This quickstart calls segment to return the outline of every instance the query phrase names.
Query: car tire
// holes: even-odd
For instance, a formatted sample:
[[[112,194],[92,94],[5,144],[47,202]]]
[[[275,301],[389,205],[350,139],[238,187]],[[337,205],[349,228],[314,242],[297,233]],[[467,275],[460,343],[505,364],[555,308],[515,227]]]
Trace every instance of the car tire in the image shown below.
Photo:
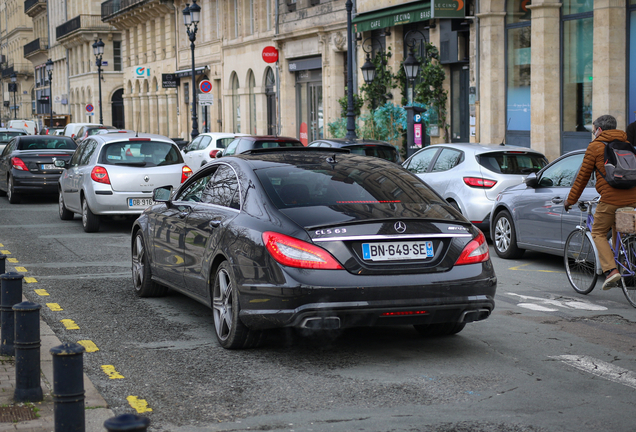
[[[522,257],[525,251],[517,246],[516,231],[513,220],[509,212],[504,210],[498,213],[495,218],[493,226],[494,230],[492,235],[494,248],[498,256],[504,259],[516,259]]]
[[[215,331],[219,344],[226,349],[232,349],[249,348],[257,346],[261,344],[264,332],[251,330],[244,325],[239,317],[240,309],[240,305],[238,289],[229,263],[225,260],[219,266],[216,272],[214,280],[214,285],[212,289],[212,305]]]
[[[458,333],[462,331],[465,327],[466,323],[460,322],[452,322],[448,323],[439,323],[420,325],[414,325],[415,330],[422,336],[427,337],[435,337],[450,336]]]
[[[58,204],[59,216],[61,220],[72,220],[74,217],[74,212],[71,211],[66,208],[64,202],[63,195],[61,191],[59,191]]]
[[[98,232],[100,223],[99,217],[92,212],[86,200],[83,196],[81,201],[82,213],[82,224],[85,232]]]
[[[7,198],[10,204],[16,204],[20,203],[21,199],[21,196],[14,191],[14,180],[11,174],[8,178],[7,183]]]
[[[168,288],[153,281],[152,280],[152,273],[145,243],[142,235],[140,231],[137,231],[132,247],[132,276],[135,293],[138,297],[159,297],[164,296],[168,293]]]

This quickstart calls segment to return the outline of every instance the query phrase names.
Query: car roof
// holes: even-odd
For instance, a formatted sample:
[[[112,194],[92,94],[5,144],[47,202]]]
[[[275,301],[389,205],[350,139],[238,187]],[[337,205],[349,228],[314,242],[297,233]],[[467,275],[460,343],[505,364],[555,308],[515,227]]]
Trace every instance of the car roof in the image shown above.
[[[327,142],[334,145],[343,146],[363,145],[367,144],[372,145],[380,145],[394,147],[393,145],[387,142],[383,141],[366,139],[356,138],[352,139],[350,138],[331,138],[327,139],[318,139],[309,144],[313,144],[315,142]]]
[[[251,135],[247,134],[237,133],[213,132],[203,132],[205,133],[201,133],[197,136],[209,136],[215,138],[240,137],[247,137]]]
[[[0,128],[0,132],[26,132],[24,129],[18,128]]]
[[[113,142],[130,141],[131,139],[138,138],[142,139],[146,138],[154,141],[159,141],[174,144],[174,141],[167,137],[160,135],[155,134],[139,133],[140,134],[132,133],[115,133],[111,134],[99,134],[93,135],[89,138],[105,143]],[[144,142],[141,139],[140,142]]]
[[[263,168],[270,166],[280,166],[280,164],[297,165],[303,165],[307,164],[311,165],[324,163],[326,159],[330,159],[330,163],[341,161],[356,159],[363,160],[365,164],[372,164],[396,166],[394,163],[380,158],[372,158],[350,153],[347,149],[331,148],[297,147],[285,147],[281,148],[258,149],[235,155],[220,159],[222,160],[244,160],[250,162],[254,169]]]
[[[442,144],[435,144],[427,147],[442,146],[470,152],[477,154],[494,151],[518,151],[529,152],[543,155],[543,153],[528,147],[503,144],[469,143],[446,143]]]
[[[14,138],[19,139],[26,139],[31,141],[35,141],[40,140],[40,141],[53,140],[68,139],[72,141],[71,137],[66,136],[52,135],[30,135],[26,134],[28,135],[21,135]]]
[[[267,140],[277,142],[292,141],[296,142],[300,142],[301,141],[296,138],[280,136],[268,136],[270,135],[262,136],[254,136],[250,135],[248,136],[241,136],[242,139],[245,139],[253,141]]]

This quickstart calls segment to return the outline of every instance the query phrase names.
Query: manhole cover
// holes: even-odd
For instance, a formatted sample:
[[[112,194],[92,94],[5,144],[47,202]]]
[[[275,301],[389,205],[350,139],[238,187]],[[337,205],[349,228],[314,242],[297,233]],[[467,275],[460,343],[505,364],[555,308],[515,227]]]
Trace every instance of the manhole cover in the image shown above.
[[[0,423],[5,422],[5,423],[18,421],[33,420],[37,418],[35,414],[31,408],[27,407],[0,407]]]

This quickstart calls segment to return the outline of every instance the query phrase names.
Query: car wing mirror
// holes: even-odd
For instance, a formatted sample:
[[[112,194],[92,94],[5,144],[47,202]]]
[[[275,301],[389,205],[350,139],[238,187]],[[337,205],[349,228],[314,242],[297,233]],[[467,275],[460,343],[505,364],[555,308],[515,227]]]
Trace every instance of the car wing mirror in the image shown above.
[[[528,187],[536,187],[538,183],[538,178],[535,172],[532,173],[528,174],[524,181]]]
[[[171,201],[171,197],[173,188],[172,186],[164,186],[162,187],[158,187],[153,190],[153,200],[156,202],[164,202],[169,206]]]
[[[220,150],[216,153],[215,158],[221,158],[223,155],[223,150]]]
[[[54,165],[59,168],[66,168],[69,166],[69,162],[64,160],[62,160],[58,159],[54,161]]]

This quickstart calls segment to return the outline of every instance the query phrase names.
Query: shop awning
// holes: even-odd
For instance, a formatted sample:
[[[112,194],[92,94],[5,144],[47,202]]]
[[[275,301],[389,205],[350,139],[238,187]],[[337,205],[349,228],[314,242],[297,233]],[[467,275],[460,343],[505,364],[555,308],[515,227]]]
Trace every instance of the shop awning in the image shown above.
[[[361,32],[381,29],[394,26],[423,21],[431,19],[431,2],[417,2],[399,6],[357,15],[352,21],[354,32]]]

